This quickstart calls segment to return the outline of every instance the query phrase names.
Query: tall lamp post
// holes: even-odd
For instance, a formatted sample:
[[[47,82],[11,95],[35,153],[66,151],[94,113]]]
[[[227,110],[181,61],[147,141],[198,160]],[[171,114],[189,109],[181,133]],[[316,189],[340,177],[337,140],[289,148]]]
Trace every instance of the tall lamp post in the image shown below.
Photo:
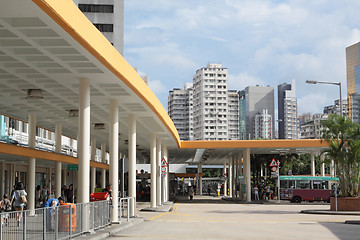
[[[311,84],[322,84],[335,85],[339,86],[340,100],[340,116],[343,116],[343,112],[342,95],[341,82],[326,82],[311,80],[306,80],[306,83]],[[335,187],[335,209],[337,212],[337,182],[336,177],[337,179],[336,172],[336,162],[334,165],[335,170],[334,168]]]

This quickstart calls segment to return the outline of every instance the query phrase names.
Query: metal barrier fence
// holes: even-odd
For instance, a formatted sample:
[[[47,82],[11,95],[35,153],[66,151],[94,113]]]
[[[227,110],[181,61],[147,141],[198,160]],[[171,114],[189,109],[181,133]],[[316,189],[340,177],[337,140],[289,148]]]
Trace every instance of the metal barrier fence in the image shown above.
[[[104,201],[99,201],[82,204],[76,204],[62,205],[57,207],[41,208],[33,210],[16,211],[12,212],[1,213],[0,216],[1,223],[0,228],[0,239],[12,240],[23,239],[60,239],[66,239],[77,236],[86,232],[110,225],[110,214],[111,204],[109,200]]]
[[[130,210],[129,205],[130,207],[130,202],[133,198],[133,201],[135,205],[135,210],[136,208],[136,198],[134,197],[125,197],[123,198],[119,197],[119,212],[120,210],[119,219],[121,222],[121,219],[126,217],[127,219],[127,221],[129,221],[130,215]]]

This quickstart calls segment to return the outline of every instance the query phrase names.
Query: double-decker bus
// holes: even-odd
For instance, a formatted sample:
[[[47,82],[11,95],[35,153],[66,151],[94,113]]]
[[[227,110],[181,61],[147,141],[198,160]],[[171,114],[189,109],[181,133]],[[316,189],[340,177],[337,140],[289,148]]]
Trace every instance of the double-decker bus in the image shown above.
[[[289,200],[292,202],[299,203],[303,201],[321,201],[330,202],[330,197],[334,196],[334,186],[335,178],[327,176],[280,176],[280,199],[285,200]]]

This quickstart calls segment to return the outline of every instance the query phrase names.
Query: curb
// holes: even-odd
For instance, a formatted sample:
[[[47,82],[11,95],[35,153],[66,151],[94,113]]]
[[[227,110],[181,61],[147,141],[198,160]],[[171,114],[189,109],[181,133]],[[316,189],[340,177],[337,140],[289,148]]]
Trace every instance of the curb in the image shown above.
[[[360,212],[348,212],[340,211],[336,212],[328,210],[301,210],[300,213],[307,214],[311,214],[328,215],[345,215],[360,216]]]
[[[143,218],[134,218],[133,221],[129,222],[126,222],[122,224],[114,224],[108,227],[97,231],[93,234],[86,234],[78,237],[77,239],[85,238],[87,239],[96,240],[100,240],[105,239],[117,233],[132,227],[145,221],[144,220]]]

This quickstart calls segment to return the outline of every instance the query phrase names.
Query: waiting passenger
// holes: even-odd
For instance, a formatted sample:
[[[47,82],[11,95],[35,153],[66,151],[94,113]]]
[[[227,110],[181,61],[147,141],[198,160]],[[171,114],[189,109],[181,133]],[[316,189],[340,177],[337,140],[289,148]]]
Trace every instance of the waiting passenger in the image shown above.
[[[22,212],[27,202],[26,196],[28,195],[24,189],[24,186],[22,182],[19,182],[17,185],[16,189],[13,193],[12,197],[11,198],[11,205],[14,204],[15,211],[17,211],[16,214],[17,226],[20,226],[20,224],[22,217]]]
[[[11,204],[7,194],[5,194],[3,195],[3,199],[0,203],[0,212],[2,212],[4,217],[4,220],[3,218],[1,224],[4,225],[3,219],[4,221],[5,219],[6,226],[8,226],[8,223],[9,213],[7,212],[11,211]]]

